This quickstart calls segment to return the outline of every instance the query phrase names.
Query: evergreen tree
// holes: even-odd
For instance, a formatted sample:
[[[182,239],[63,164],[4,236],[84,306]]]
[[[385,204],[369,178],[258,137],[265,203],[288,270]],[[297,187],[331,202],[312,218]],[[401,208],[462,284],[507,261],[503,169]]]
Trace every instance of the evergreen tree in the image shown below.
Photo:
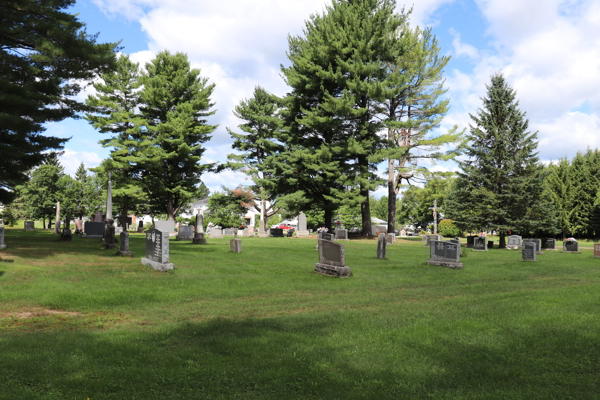
[[[89,80],[114,67],[116,43],[96,44],[97,35],[88,35],[82,22],[77,19],[77,15],[71,14],[67,9],[74,4],[75,0],[3,0],[0,4],[0,170],[0,201],[6,202],[14,195],[12,188],[27,181],[27,173],[45,159],[47,150],[60,149],[68,139],[43,135],[45,123],[76,116],[83,106],[72,97],[82,89],[81,80]]]
[[[500,247],[505,247],[506,230],[521,231],[528,230],[530,226],[531,209],[542,194],[542,178],[536,150],[537,146],[537,133],[528,132],[528,122],[525,118],[525,113],[519,110],[515,92],[506,82],[501,74],[492,76],[482,107],[475,115],[470,115],[473,122],[468,137],[470,142],[466,149],[467,161],[460,162],[461,170],[452,193],[446,200],[444,206],[445,216],[455,221],[460,230],[478,229],[500,231]]]
[[[131,156],[127,157],[135,167],[135,172],[147,195],[150,207],[155,210],[159,209],[166,213],[168,220],[174,220],[180,209],[203,195],[204,191],[201,186],[201,174],[211,169],[213,165],[200,163],[205,149],[202,145],[209,140],[216,126],[207,124],[206,117],[215,113],[211,109],[214,104],[209,100],[215,85],[209,84],[207,79],[200,76],[200,69],[191,69],[187,56],[183,53],[172,54],[164,50],[146,65],[147,72],[142,79],[144,87],[140,94],[140,109],[144,122],[138,122],[140,130],[134,139],[127,141],[127,146],[131,148]]]
[[[44,230],[46,227],[46,218],[50,221],[54,221],[56,210],[55,211],[56,204],[59,200],[62,206],[64,194],[63,187],[60,182],[64,175],[64,169],[57,160],[51,157],[49,163],[40,166],[31,172],[31,178],[25,185],[19,186],[19,191],[23,196],[24,201],[26,208],[27,217],[33,219],[43,219]],[[65,213],[62,209],[60,213]]]
[[[265,219],[265,228],[269,217],[280,211],[276,204],[279,192],[278,187],[280,182],[272,169],[267,167],[265,163],[268,157],[277,155],[283,151],[283,144],[277,140],[281,135],[283,127],[283,121],[280,116],[282,100],[271,94],[261,87],[257,86],[254,91],[252,98],[243,100],[235,108],[234,115],[244,121],[239,127],[243,133],[236,133],[227,127],[228,132],[234,140],[232,148],[241,153],[227,155],[230,161],[227,166],[235,170],[241,170],[251,178],[254,183],[250,187],[254,194],[255,201],[254,206],[257,211],[261,212],[261,219]]]
[[[559,160],[558,165],[550,165],[548,168],[548,174],[544,182],[544,188],[552,203],[557,215],[557,221],[556,226],[562,233],[562,238],[568,237],[570,232],[573,232],[574,216],[575,209],[573,206],[575,191],[571,177],[571,170],[569,161],[565,158]]]

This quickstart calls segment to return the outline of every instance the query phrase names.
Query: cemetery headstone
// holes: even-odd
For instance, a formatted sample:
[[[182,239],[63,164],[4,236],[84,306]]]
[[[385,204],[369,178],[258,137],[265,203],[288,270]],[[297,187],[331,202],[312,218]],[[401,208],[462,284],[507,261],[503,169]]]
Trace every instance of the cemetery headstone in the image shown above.
[[[141,220],[138,222],[138,226],[137,231],[138,233],[142,233],[144,230],[144,222],[145,221]]]
[[[475,239],[479,237],[480,236],[474,235],[468,235],[467,238],[467,248],[472,248],[474,245]]]
[[[113,224],[115,222],[111,219],[107,219],[105,224],[104,237],[104,245],[105,249],[116,249],[116,248],[115,228]]]
[[[460,261],[460,245],[452,242],[432,240],[430,244],[430,257],[428,261],[429,265],[441,266],[453,269],[461,269],[465,266]]]
[[[382,234],[380,234],[378,238],[377,245],[376,255],[378,259],[382,259],[387,258],[387,249],[388,241],[386,235]]]
[[[539,254],[543,254],[541,247],[541,239],[523,239],[522,243],[528,242],[530,242],[534,243],[536,249],[536,253]]]
[[[537,261],[536,258],[536,246],[534,242],[530,241],[523,241],[522,246],[522,250],[521,252],[522,256],[521,260],[524,261]]]
[[[4,241],[4,227],[3,225],[4,224],[0,225],[0,250],[8,248]]]
[[[431,234],[433,235],[424,235],[424,243],[425,241],[424,247],[430,247],[431,240],[432,241],[441,241],[441,235],[435,234]]]
[[[595,243],[594,246],[594,257],[596,258],[600,258],[600,243]],[[1,249],[1,244],[0,247]],[[1,238],[0,240],[1,242]]]
[[[231,252],[236,253],[242,253],[242,243],[241,239],[240,239],[235,238],[230,240],[230,246]]]
[[[556,250],[556,239],[552,238],[546,238],[542,240],[542,249],[547,250]]]
[[[329,276],[346,277],[352,276],[351,268],[344,265],[344,246],[340,243],[329,240],[319,239],[319,262],[316,263],[315,270],[318,273]]]
[[[316,247],[317,253],[319,253],[319,243],[320,239],[331,241],[334,241],[335,239],[334,234],[329,233],[325,232],[321,232],[317,234]]]
[[[485,237],[476,237],[473,244],[473,251],[488,251],[487,245],[487,241]]]
[[[385,239],[386,237],[387,244],[394,244],[396,240],[396,234],[394,233],[388,233],[386,234],[385,235]]]
[[[488,242],[488,249],[493,248],[494,243],[495,242],[491,240],[489,241]]]
[[[262,218],[259,222],[259,237],[263,238],[269,236],[265,229],[265,226],[264,221]]]
[[[307,220],[306,215],[302,211],[298,217],[298,231],[296,235],[298,237],[304,237],[309,236],[309,232],[307,229]]]
[[[517,235],[510,235],[512,236],[508,236],[507,241],[506,248],[509,249],[517,249],[521,247],[522,245],[522,237]]]
[[[193,227],[191,226],[187,226],[181,225],[179,231],[178,236],[177,234],[176,240],[180,241],[183,240],[193,240],[194,236]]]
[[[100,222],[85,222],[84,227],[85,234],[82,238],[93,238],[98,239],[103,237],[104,233],[104,228],[105,224]]]
[[[61,234],[60,227],[60,202],[57,202],[56,205],[56,214],[55,225],[55,229],[54,233],[59,235]]]
[[[196,229],[192,242],[194,244],[206,244],[206,241],[205,236],[203,230],[203,218],[201,214],[197,214],[196,217]]]
[[[348,231],[347,229],[339,228],[335,230],[336,241],[337,240],[348,240]]]
[[[287,237],[293,237],[295,231],[292,227],[292,229],[288,229],[287,232]]]
[[[211,238],[223,238],[223,233],[222,229],[213,227],[213,228],[210,229],[209,234]]]
[[[196,232],[204,233],[204,218],[203,214],[198,213],[196,216]]]
[[[127,232],[121,232],[120,235],[120,249],[117,253],[117,255],[123,256],[132,257],[132,253],[129,249],[129,233]]]
[[[148,266],[159,271],[166,271],[174,269],[174,265],[169,262],[169,232],[162,232],[157,229],[151,229],[146,232],[146,257],[141,259],[142,265]]]
[[[72,236],[70,228],[70,220],[69,216],[66,216],[65,219],[63,228],[59,240],[64,241],[72,241]]]
[[[579,246],[579,242],[572,240],[571,241],[565,240],[563,246],[563,252],[578,254],[580,253]]]
[[[271,228],[270,231],[270,236],[273,237],[284,237],[283,230],[284,229],[276,228]]]
[[[175,231],[175,225],[174,221],[167,221],[155,220],[154,225],[155,229],[160,230],[160,231],[165,233],[169,233],[169,234]]]
[[[24,221],[24,230],[27,231],[34,231],[35,229],[35,225],[34,221]]]
[[[233,229],[229,228],[227,228],[223,230],[223,236],[233,236],[234,234],[234,233]]]

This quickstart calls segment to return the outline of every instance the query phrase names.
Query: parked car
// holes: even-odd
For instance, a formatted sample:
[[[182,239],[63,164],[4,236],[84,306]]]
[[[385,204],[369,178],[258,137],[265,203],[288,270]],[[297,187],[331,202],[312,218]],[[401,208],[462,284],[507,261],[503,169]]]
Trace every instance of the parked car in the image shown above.
[[[277,227],[277,229],[292,229],[292,226],[291,225],[283,224],[279,224]]]

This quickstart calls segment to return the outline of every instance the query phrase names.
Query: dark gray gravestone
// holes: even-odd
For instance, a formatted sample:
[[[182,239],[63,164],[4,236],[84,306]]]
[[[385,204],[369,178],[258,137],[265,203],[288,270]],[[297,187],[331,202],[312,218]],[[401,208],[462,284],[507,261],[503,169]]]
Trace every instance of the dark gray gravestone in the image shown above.
[[[81,237],[88,238],[94,238],[98,239],[103,237],[104,233],[104,223],[98,222],[85,222],[84,225],[84,229],[85,235]]]
[[[287,237],[293,237],[293,235],[295,231],[293,228],[292,229],[288,229],[287,232]]]
[[[523,243],[527,242],[531,242],[534,243],[536,249],[536,253],[539,254],[543,254],[541,251],[541,239],[523,239]]]
[[[556,250],[556,239],[552,238],[546,238],[542,240],[542,249],[547,250]]]
[[[516,249],[521,247],[522,243],[522,237],[517,235],[510,235],[512,236],[508,236],[507,241],[506,248],[509,249]]]
[[[387,236],[384,234],[380,234],[378,238],[377,245],[376,255],[378,259],[382,259],[387,258],[387,247],[388,243]]]
[[[319,255],[319,247],[320,239],[324,240],[333,241],[335,239],[333,234],[324,232],[320,232],[317,236],[316,247],[317,252]]]
[[[469,235],[468,237],[467,235],[467,248],[471,248],[475,245],[474,244],[475,239],[479,237],[480,236],[473,235]]]
[[[141,263],[146,266],[149,266],[158,271],[165,271],[173,269],[174,265],[169,262],[169,232],[162,232],[157,229],[152,229],[146,232],[146,257],[141,259]]]
[[[230,240],[230,246],[231,252],[236,253],[242,253],[242,243],[241,239],[237,239],[235,238]]]
[[[348,277],[352,276],[352,270],[344,265],[344,247],[342,244],[332,241],[320,239],[319,242],[319,251],[320,255],[319,262],[316,264],[315,271],[323,275],[343,277]]]
[[[271,228],[270,231],[270,236],[273,237],[284,237],[283,230],[284,229],[275,228]]]
[[[115,254],[122,256],[132,257],[132,254],[130,250],[129,252],[129,233],[127,232],[121,232],[120,235],[120,250]]]
[[[563,252],[578,254],[580,253],[579,247],[579,243],[576,241],[565,241],[563,245]]]
[[[335,234],[336,240],[348,240],[348,231],[347,229],[339,228],[335,230]]]
[[[476,237],[473,244],[473,251],[488,251],[487,245],[487,241],[485,237]]]
[[[522,256],[521,260],[524,261],[536,261],[536,246],[534,242],[530,241],[523,241],[522,246],[522,250],[521,252]]]
[[[194,235],[192,226],[182,226],[184,225],[180,226],[179,232],[176,238],[176,240],[193,240]]]
[[[138,225],[137,232],[140,233],[144,232],[144,222],[145,221],[141,220],[138,223]]]
[[[490,241],[492,240],[488,241],[488,249],[493,248],[494,242],[495,241]]]
[[[111,219],[107,219],[105,223],[104,244],[105,249],[116,249],[116,243],[114,221]]]
[[[4,242],[4,226],[0,226],[0,250],[8,248],[7,247],[7,246]]]
[[[35,230],[35,226],[34,221],[24,221],[24,230],[29,231],[33,231]]]
[[[193,244],[206,244],[206,241],[205,234],[201,232],[198,232],[194,234],[194,237],[192,241]]]
[[[430,259],[428,260],[428,264],[446,267],[454,269],[461,269],[465,266],[460,261],[460,245],[452,242],[439,241],[433,240],[430,244]]]

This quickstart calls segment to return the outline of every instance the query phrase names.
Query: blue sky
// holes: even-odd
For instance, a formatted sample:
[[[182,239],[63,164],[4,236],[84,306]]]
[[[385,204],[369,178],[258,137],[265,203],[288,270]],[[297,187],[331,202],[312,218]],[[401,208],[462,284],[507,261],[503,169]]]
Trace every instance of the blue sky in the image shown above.
[[[453,56],[445,71],[446,85],[452,108],[440,126],[442,133],[455,124],[466,129],[470,121],[468,114],[477,111],[492,73],[502,72],[516,91],[522,110],[527,111],[531,131],[538,131],[540,159],[546,162],[600,146],[600,35],[600,2],[593,0],[422,0],[414,3],[411,25],[430,26],[441,44],[441,54]],[[90,33],[100,32],[99,42],[122,41],[123,51],[142,65],[163,49],[187,52],[193,67],[200,68],[203,75],[217,85],[213,96],[217,111],[210,123],[219,125],[207,147],[206,162],[223,161],[231,150],[231,141],[225,127],[235,128],[240,123],[231,112],[241,99],[250,97],[255,86],[260,85],[279,95],[286,93],[286,87],[279,74],[279,64],[286,64],[287,34],[301,34],[304,23],[311,13],[320,12],[330,0],[222,0],[218,2],[205,0],[79,0],[72,9],[87,26]],[[108,157],[109,151],[97,144],[104,136],[98,133],[84,120],[67,120],[47,125],[47,134],[72,138],[66,145],[62,161],[67,172],[73,173],[82,160],[88,168],[97,166],[102,159]],[[203,176],[205,183],[213,192],[223,185],[230,187],[246,183],[244,174],[226,171]],[[439,170],[456,170],[456,163],[445,163],[429,167]],[[386,188],[376,191],[377,196],[385,194]],[[89,90],[78,97],[86,98]],[[405,5],[398,1],[399,10]]]

